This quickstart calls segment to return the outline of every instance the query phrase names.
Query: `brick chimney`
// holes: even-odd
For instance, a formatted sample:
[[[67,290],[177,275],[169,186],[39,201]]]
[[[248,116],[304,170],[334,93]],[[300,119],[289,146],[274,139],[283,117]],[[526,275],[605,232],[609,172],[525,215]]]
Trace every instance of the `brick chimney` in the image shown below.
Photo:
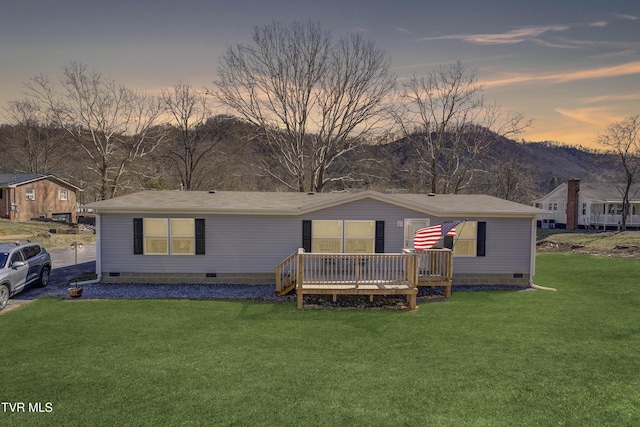
[[[569,230],[573,230],[578,228],[579,210],[579,201],[580,179],[570,179],[567,184],[567,196],[566,219],[566,228]]]

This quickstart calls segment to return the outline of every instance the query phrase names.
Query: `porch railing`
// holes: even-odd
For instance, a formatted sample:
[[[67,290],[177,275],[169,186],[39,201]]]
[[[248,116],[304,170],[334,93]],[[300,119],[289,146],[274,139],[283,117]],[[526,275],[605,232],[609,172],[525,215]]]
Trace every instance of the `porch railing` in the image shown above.
[[[350,285],[356,288],[362,285],[387,285],[416,287],[421,285],[428,286],[450,286],[453,274],[452,267],[452,252],[447,249],[437,249],[416,252],[410,251],[399,254],[382,254],[306,253],[303,249],[299,249],[276,266],[276,292],[278,293],[298,287],[335,284]]]
[[[400,254],[349,254],[339,253],[331,254],[309,253],[301,253],[299,257],[298,286],[303,287],[310,285],[335,284],[350,285],[357,288],[363,285],[386,285],[416,287],[417,280],[416,257]]]

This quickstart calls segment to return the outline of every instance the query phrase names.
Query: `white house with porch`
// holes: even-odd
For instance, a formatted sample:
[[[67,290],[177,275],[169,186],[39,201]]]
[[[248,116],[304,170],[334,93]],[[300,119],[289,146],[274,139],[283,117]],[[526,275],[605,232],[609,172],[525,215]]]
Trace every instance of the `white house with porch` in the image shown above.
[[[560,185],[552,191],[541,198],[533,201],[533,206],[549,212],[538,216],[538,224],[539,228],[596,229],[618,229],[622,221],[622,203],[623,185],[617,185],[598,183],[582,183],[577,179],[572,179]],[[640,229],[640,186],[635,185],[631,187],[630,198],[630,209],[626,222],[627,228]]]

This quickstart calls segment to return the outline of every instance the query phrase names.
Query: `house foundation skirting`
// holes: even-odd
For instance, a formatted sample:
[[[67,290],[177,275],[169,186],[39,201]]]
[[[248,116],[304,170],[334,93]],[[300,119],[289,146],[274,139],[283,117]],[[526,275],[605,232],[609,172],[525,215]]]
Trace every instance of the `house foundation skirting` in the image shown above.
[[[529,274],[516,274],[518,275],[510,274],[453,274],[453,286],[466,286],[489,285],[501,285],[524,286],[529,286],[530,282]]]
[[[112,273],[103,273],[102,283],[112,283],[116,284],[129,283],[172,284],[232,284],[255,285],[275,285],[275,273],[218,273],[214,274],[210,273],[133,273],[128,272]]]
[[[102,283],[111,283],[118,284],[127,283],[188,284],[233,284],[256,285],[272,285],[276,283],[275,273],[217,273],[214,278],[213,274],[197,273],[115,273],[103,273]],[[516,277],[512,274],[453,274],[453,286],[501,285],[528,286],[530,282],[529,274],[522,274],[522,277]]]

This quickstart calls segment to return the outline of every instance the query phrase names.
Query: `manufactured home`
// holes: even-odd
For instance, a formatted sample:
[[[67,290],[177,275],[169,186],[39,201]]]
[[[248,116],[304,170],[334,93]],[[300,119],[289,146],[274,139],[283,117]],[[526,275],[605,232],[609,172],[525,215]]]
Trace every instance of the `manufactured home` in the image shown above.
[[[119,283],[200,283],[223,284],[275,284],[275,267],[293,253],[300,251],[311,253],[353,254],[404,253],[413,250],[413,236],[418,229],[448,221],[462,221],[456,228],[456,237],[441,240],[438,247],[450,247],[453,257],[453,285],[530,285],[535,270],[536,215],[544,212],[533,207],[483,195],[386,194],[374,191],[346,193],[240,192],[218,191],[144,191],[86,205],[96,212],[97,256],[96,269],[102,282]]]

